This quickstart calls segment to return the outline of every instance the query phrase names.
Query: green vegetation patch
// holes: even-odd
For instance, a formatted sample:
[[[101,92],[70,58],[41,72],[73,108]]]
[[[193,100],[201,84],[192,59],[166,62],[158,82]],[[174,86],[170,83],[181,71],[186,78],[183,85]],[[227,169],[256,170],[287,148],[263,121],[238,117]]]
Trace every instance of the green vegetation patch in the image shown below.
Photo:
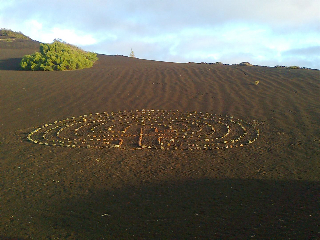
[[[16,32],[9,29],[1,28],[0,31],[0,36],[11,38],[23,39],[27,40],[31,40],[32,39],[20,32]]]
[[[36,52],[31,55],[25,55],[22,60],[20,65],[23,70],[42,71],[53,71],[74,70],[79,69],[88,68],[92,67],[95,61],[98,60],[97,53],[87,52],[73,45],[63,42],[60,40],[54,40],[54,42],[50,44],[40,44],[40,52]]]
[[[300,69],[300,67],[298,66],[290,66],[287,68],[292,69]]]

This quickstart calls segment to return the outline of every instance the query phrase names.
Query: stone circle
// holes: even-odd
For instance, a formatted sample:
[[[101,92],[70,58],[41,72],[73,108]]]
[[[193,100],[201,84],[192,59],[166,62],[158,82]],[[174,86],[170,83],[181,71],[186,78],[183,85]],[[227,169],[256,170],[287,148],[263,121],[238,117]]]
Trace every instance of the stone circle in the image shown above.
[[[253,143],[257,140],[259,133],[255,123],[249,123],[231,116],[221,116],[209,113],[195,112],[183,112],[167,110],[136,110],[134,111],[104,112],[79,116],[56,121],[42,126],[29,133],[27,138],[34,143],[51,146],[58,146],[74,148],[94,148],[99,149],[108,148],[131,149],[196,150],[209,150],[242,147]]]

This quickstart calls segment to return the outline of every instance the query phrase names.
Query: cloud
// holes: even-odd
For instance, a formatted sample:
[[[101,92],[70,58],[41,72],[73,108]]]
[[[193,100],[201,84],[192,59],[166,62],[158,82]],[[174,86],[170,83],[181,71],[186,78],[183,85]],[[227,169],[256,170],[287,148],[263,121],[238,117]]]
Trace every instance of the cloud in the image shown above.
[[[90,34],[86,34],[80,31],[76,31],[71,29],[63,29],[56,27],[55,27],[41,37],[39,38],[44,42],[51,42],[56,38],[61,39],[66,42],[71,42],[76,45],[84,46],[94,44],[97,42]]]
[[[309,25],[319,25],[319,12],[320,4],[318,0],[310,0],[307,2],[295,0],[271,0],[267,1],[245,0],[240,1],[230,0],[221,1],[217,0],[208,1],[206,0],[192,0],[188,1],[182,0],[168,0],[156,1],[138,0],[134,1],[128,0],[113,0],[105,1],[99,0],[83,1],[66,1],[58,0],[44,3],[43,1],[35,0],[31,3],[27,0],[16,1],[12,0],[11,4],[5,5],[3,13],[20,20],[32,18],[41,19],[49,24],[58,25],[68,25],[71,27],[83,27],[88,30],[92,29],[103,30],[101,29],[122,30],[133,29],[139,33],[139,30],[152,32],[153,29],[169,31],[173,31],[186,26],[194,27],[205,26],[216,26],[230,22],[252,22],[269,25],[275,28],[281,27],[292,28]]]
[[[151,59],[182,62],[195,61],[226,61],[233,63],[240,61],[251,61],[257,64],[286,64],[287,62],[306,63],[305,59],[311,59],[312,52],[304,51],[294,52],[294,50],[320,46],[320,2],[316,0],[303,1],[293,0],[271,0],[267,1],[247,0],[238,1],[234,0],[188,0],[164,0],[160,1],[138,0],[133,1],[129,0],[93,0],[89,1],[81,0],[74,0],[66,1],[58,0],[45,3],[39,0],[30,1],[26,0],[12,0],[0,5],[0,25],[23,33],[37,40],[49,42],[56,38],[60,38],[66,41],[100,53],[129,55],[131,47],[135,52],[137,57]],[[306,62],[320,69],[320,63],[316,63]]]
[[[310,56],[316,56],[320,57],[320,46],[313,46],[304,48],[291,49],[289,50],[284,52],[285,55],[290,56],[294,55],[303,56],[307,55]]]
[[[312,46],[303,48],[297,48],[291,49],[282,53],[282,57],[284,61],[289,63],[288,65],[308,66],[310,67],[319,69],[320,57],[320,45],[316,46]],[[302,63],[300,64],[296,64],[296,62]]]

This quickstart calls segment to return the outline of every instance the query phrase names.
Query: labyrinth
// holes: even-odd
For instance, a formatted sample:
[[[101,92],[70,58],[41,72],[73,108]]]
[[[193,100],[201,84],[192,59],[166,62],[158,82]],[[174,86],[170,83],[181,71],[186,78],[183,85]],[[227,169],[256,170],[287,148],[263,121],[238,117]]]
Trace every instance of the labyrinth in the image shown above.
[[[43,125],[30,133],[27,138],[34,143],[51,146],[58,146],[74,148],[94,148],[99,149],[108,148],[131,149],[154,149],[173,150],[177,149],[186,150],[209,150],[242,147],[253,143],[257,140],[259,133],[255,123],[251,123],[236,119],[231,116],[220,116],[208,113],[196,112],[185,112],[161,110],[137,110],[133,111],[106,112],[91,114],[68,118]]]

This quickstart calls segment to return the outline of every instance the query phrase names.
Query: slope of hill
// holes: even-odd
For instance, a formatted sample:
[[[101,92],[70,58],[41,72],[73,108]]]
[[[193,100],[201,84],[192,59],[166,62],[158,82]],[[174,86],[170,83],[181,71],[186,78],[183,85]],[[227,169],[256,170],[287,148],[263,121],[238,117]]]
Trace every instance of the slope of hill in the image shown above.
[[[31,54],[40,49],[40,42],[33,40],[26,36],[21,33],[14,32],[10,30],[1,29],[0,32],[0,70],[17,70],[20,68],[19,64],[21,60],[24,55]]]

